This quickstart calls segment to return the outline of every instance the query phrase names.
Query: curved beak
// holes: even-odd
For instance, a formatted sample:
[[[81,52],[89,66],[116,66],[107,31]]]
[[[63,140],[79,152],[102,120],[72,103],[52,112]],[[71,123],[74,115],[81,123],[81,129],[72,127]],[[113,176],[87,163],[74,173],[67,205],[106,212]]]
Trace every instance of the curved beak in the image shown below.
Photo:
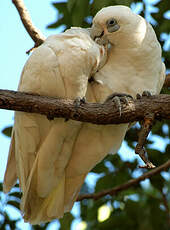
[[[90,36],[96,43],[100,45],[104,45],[104,47],[107,43],[108,45],[108,40],[106,35],[106,31],[100,27],[100,28],[94,25],[93,25],[90,30]]]
[[[100,28],[94,25],[92,25],[92,28],[91,26],[89,33],[90,31],[90,37],[94,40],[97,38],[101,38],[104,34],[104,30],[101,29],[103,28]]]

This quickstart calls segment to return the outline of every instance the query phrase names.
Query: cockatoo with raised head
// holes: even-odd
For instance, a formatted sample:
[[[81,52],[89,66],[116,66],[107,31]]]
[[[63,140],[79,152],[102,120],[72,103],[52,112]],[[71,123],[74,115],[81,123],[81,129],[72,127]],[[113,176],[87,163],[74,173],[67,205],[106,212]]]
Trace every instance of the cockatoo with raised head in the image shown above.
[[[142,17],[133,13],[131,9],[125,6],[110,6],[99,11],[94,18],[91,33],[92,38],[102,45],[109,41],[110,45],[107,62],[94,76],[94,83],[88,86],[87,96],[87,100],[99,102],[104,102],[109,95],[116,92],[129,95],[136,97],[137,93],[141,94],[145,91],[148,91],[152,94],[159,94],[165,78],[165,66],[161,59],[161,48],[154,31],[151,25]],[[67,166],[66,173],[65,198],[65,211],[69,211],[77,197],[84,180],[88,172],[109,153],[116,153],[120,147],[130,124],[110,125],[105,126],[101,125],[95,125],[84,123],[81,129],[72,153],[72,156]],[[102,82],[102,85],[95,82]]]
[[[71,157],[75,142],[82,124],[81,122],[69,120],[67,122],[63,119],[48,120],[47,117],[37,114],[32,114],[21,112],[15,112],[15,119],[6,171],[4,179],[4,192],[8,192],[15,183],[18,176],[20,186],[23,193],[22,197],[21,208],[23,212],[25,220],[33,224],[48,221],[63,216],[64,210],[65,187],[66,179],[65,174],[65,169]],[[48,37],[43,44],[34,51],[24,67],[21,77],[18,90],[23,92],[36,93],[41,95],[65,98],[76,100],[85,97],[89,78],[103,65],[107,57],[106,49],[102,46],[95,43],[91,38],[87,30],[79,28],[73,28],[61,34]]]

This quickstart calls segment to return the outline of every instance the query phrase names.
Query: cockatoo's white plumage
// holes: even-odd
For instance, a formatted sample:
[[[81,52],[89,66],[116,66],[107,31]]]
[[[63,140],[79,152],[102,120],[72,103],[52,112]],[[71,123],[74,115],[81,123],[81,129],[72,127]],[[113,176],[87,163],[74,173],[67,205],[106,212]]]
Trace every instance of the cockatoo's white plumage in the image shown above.
[[[23,195],[22,197],[21,208],[24,214],[24,219],[34,224],[44,221],[48,221],[54,218],[60,217],[64,214],[65,176],[65,169],[71,156],[78,133],[82,123],[70,120],[66,122],[62,119],[56,119],[49,121],[45,116],[20,112],[15,112],[15,122],[12,137],[10,150],[7,167],[4,180],[4,191],[8,192],[15,182],[18,176]],[[19,91],[37,93],[41,95],[52,96],[72,99],[83,98],[86,93],[89,78],[96,72],[106,59],[106,55],[105,48],[95,43],[90,37],[88,31],[80,28],[73,28],[61,34],[48,37],[43,44],[34,51],[24,67],[19,85]]]
[[[129,94],[135,97],[137,93],[142,94],[143,91],[149,91],[153,94],[159,94],[165,78],[165,67],[161,59],[161,48],[154,31],[149,23],[142,17],[133,13],[128,7],[122,6],[113,6],[101,9],[93,19],[93,24],[91,32],[91,36],[99,42],[105,44],[109,39],[110,46],[107,63],[95,74],[94,79],[104,84],[95,84],[88,85],[87,98],[89,101],[93,98],[98,102],[104,102],[107,97],[112,93],[116,92]],[[82,184],[88,172],[110,152],[115,154],[118,150],[123,140],[129,125],[127,124],[101,126],[84,123],[80,131],[70,160],[66,169],[65,211],[69,211],[76,199]],[[108,29],[107,24],[112,21],[112,19],[116,20],[117,24],[114,24],[112,29],[112,22]]]
[[[79,192],[83,182],[88,172],[101,160],[110,152],[115,153],[119,149],[128,128],[128,124],[100,126],[72,121],[64,123],[63,119],[55,119],[55,121],[48,121],[45,117],[38,115],[32,115],[24,113],[16,113],[16,124],[13,129],[17,138],[16,144],[12,139],[11,146],[16,145],[21,151],[16,153],[17,165],[22,188],[24,195],[22,205],[22,209],[25,213],[25,220],[33,224],[61,217],[63,213],[70,210]],[[146,90],[150,91],[153,94],[158,94],[162,87],[165,75],[165,67],[161,60],[161,49],[151,25],[141,17],[133,13],[128,7],[122,6],[114,6],[105,8],[98,12],[93,21],[93,25],[91,31],[91,35],[99,44],[106,44],[108,40],[110,44],[107,64],[94,75],[95,82],[89,84],[86,95],[87,101],[99,102],[103,102],[111,93],[115,92],[131,94],[133,96]],[[30,81],[23,86],[24,91],[35,92],[45,95],[74,98],[78,96],[83,97],[86,90],[87,80],[92,71],[92,66],[96,66],[93,61],[89,63],[89,70],[86,64],[88,63],[86,58],[85,63],[80,62],[80,69],[76,72],[77,66],[77,62],[74,58],[74,53],[65,52],[65,58],[57,59],[55,52],[62,53],[61,49],[57,47],[64,47],[50,37],[53,41],[53,49],[47,40],[45,44],[34,52],[32,58],[27,63],[24,69],[22,77],[35,76],[28,88],[27,88]],[[84,93],[77,95],[78,90],[73,90],[74,84],[74,79],[69,77],[72,72],[77,77],[82,68],[84,71],[91,70],[85,73],[85,83],[81,81],[79,83]],[[16,177],[15,172],[12,176],[7,167],[5,179],[5,191],[9,191]],[[16,165],[11,160],[15,160],[13,147],[11,149],[8,166],[14,169]],[[56,81],[55,76],[60,76],[64,75],[68,81],[65,87],[60,77]],[[85,46],[89,38],[77,44],[76,52],[81,46]],[[38,67],[37,74],[31,65],[32,59]],[[96,49],[89,54],[93,56],[92,60],[96,60]],[[57,68],[59,60],[64,63],[63,67]],[[36,85],[38,82],[41,90],[37,91]],[[98,61],[101,56],[97,53]],[[46,52],[46,45],[50,51]],[[20,85],[24,84],[22,78]],[[46,78],[51,78],[50,83]],[[22,142],[23,138],[22,132],[24,135],[24,142]],[[69,96],[65,91],[67,88]],[[96,82],[103,82],[103,85]],[[41,82],[45,77],[45,82]]]

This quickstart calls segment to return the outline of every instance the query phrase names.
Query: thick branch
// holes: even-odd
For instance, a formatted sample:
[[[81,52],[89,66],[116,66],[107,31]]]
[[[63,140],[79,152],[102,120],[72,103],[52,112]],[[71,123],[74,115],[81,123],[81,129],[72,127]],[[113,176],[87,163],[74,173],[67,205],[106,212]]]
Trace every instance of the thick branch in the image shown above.
[[[120,192],[128,189],[129,188],[138,184],[142,181],[153,176],[154,175],[166,170],[169,168],[170,168],[170,160],[167,161],[167,162],[156,168],[150,171],[135,179],[132,179],[128,181],[128,182],[116,187],[112,189],[108,189],[97,193],[89,194],[83,194],[78,196],[77,201],[80,201],[84,199],[92,199],[96,200],[101,198],[102,197],[106,195],[110,195],[112,196],[116,195]]]
[[[0,90],[0,108],[3,109],[19,111],[23,111],[31,113],[36,113],[46,115],[49,119],[53,119],[55,117],[62,117],[68,119],[76,120],[84,122],[88,122],[96,124],[116,124],[132,122],[142,120],[147,114],[151,113],[155,114],[155,119],[159,119],[162,118],[166,119],[170,119],[170,95],[162,95],[152,96],[149,98],[144,97],[138,100],[132,101],[128,105],[122,104],[122,113],[121,118],[117,108],[113,102],[100,104],[101,103],[88,103],[82,104],[77,108],[72,100],[67,99],[61,99],[20,92],[5,90]]]
[[[34,26],[32,22],[29,14],[24,4],[23,0],[12,0],[13,3],[17,9],[20,16],[22,22],[24,26],[28,33],[31,37],[35,43],[34,47],[38,47],[40,45],[44,42],[45,38],[41,32]]]

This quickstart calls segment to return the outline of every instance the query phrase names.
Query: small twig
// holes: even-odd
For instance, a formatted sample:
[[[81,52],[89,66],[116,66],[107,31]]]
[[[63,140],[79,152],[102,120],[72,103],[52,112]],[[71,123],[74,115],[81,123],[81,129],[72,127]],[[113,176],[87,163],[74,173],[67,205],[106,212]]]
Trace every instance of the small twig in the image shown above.
[[[154,166],[148,159],[147,153],[144,147],[147,137],[152,128],[153,123],[154,119],[154,115],[155,114],[151,113],[145,116],[143,121],[141,121],[141,129],[139,134],[138,143],[135,148],[135,153],[138,154],[145,163],[145,165],[143,166],[138,166],[141,168],[155,168],[155,164]]]
[[[35,48],[39,46],[35,44],[34,47],[33,47],[26,51],[26,54],[30,55],[28,54],[35,49]]]
[[[13,3],[17,9],[20,16],[22,22],[29,35],[30,35],[32,39],[35,43],[34,48],[39,46],[40,45],[44,42],[45,38],[41,32],[34,26],[32,22],[29,14],[24,4],[23,0],[12,0]],[[26,52],[29,53],[33,48]]]
[[[132,179],[125,183],[121,185],[114,188],[101,191],[101,192],[89,194],[83,194],[78,196],[77,201],[80,201],[86,199],[92,199],[97,200],[106,195],[110,195],[112,196],[116,195],[120,192],[126,190],[131,187],[136,185],[147,178],[153,177],[152,176],[157,174],[170,168],[170,160],[167,161],[167,162],[156,168],[150,171],[135,179]]]

